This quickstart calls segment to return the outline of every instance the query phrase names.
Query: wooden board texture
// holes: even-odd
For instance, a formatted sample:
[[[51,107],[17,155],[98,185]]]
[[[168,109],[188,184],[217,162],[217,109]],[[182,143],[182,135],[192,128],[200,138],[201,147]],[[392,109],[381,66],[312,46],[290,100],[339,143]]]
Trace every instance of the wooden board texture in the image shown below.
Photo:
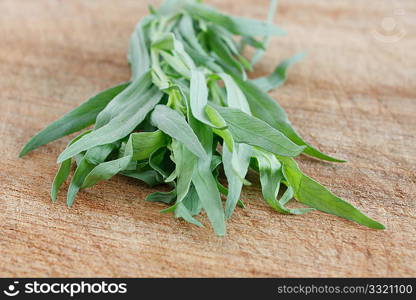
[[[326,152],[348,160],[347,164],[328,164],[303,157],[298,160],[304,171],[388,227],[385,231],[372,230],[327,214],[315,212],[302,216],[286,216],[275,213],[262,202],[258,181],[242,193],[248,208],[238,209],[228,225],[228,235],[223,238],[216,237],[209,226],[201,229],[158,212],[164,205],[144,202],[144,196],[155,190],[129,179],[117,177],[80,193],[73,208],[65,207],[62,190],[58,204],[52,204],[48,196],[50,185],[57,167],[55,160],[68,141],[68,137],[36,150],[23,159],[16,158],[20,148],[33,134],[96,92],[128,79],[130,74],[126,59],[128,38],[136,22],[146,14],[147,1],[76,0],[70,1],[44,0],[0,0],[0,251],[0,276],[164,276],[247,276],[251,277],[294,276],[416,276],[416,139],[416,1],[360,0],[281,0],[277,20],[288,32],[287,36],[272,40],[267,54],[255,71],[256,75],[268,72],[282,59],[304,50],[308,55],[305,60],[291,69],[288,84],[272,93],[285,108],[294,124],[307,140]],[[207,2],[233,14],[265,19],[268,1],[212,1]]]

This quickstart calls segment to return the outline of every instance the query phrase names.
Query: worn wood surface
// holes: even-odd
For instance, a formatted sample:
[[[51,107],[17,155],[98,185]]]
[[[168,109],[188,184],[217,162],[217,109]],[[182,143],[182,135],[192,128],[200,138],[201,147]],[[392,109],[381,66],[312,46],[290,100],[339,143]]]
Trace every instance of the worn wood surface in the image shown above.
[[[62,200],[55,205],[50,203],[48,193],[56,168],[55,159],[70,138],[65,138],[33,152],[23,159],[17,159],[18,151],[29,137],[94,93],[130,78],[126,59],[127,41],[136,21],[146,14],[146,1],[77,0],[69,1],[45,0],[0,0],[0,258],[0,276],[416,276],[416,187],[416,51],[416,1],[360,0],[315,1],[303,0],[282,0],[278,21],[289,33],[286,37],[273,40],[265,58],[256,70],[258,74],[270,71],[279,60],[302,50],[308,53],[308,58],[291,69],[289,82],[273,94],[287,110],[293,122],[306,139],[326,152],[348,160],[347,164],[329,164],[302,157],[299,161],[303,170],[387,226],[386,231],[375,231],[327,214],[315,212],[302,216],[286,216],[275,213],[262,202],[258,182],[244,191],[243,198],[248,205],[245,210],[239,209],[229,223],[227,237],[216,238],[209,226],[201,229],[158,212],[163,205],[143,202],[145,195],[154,190],[132,180],[118,177],[80,193],[73,208],[67,208]],[[234,14],[264,18],[268,1],[216,1],[207,1]]]

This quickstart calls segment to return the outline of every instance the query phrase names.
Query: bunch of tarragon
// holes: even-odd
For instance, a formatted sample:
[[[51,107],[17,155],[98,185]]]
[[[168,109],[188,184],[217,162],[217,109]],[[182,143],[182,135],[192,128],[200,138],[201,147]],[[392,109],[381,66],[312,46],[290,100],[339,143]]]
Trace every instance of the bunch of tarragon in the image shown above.
[[[236,206],[245,207],[240,196],[243,185],[250,184],[245,178],[249,168],[259,174],[263,198],[276,211],[285,214],[302,214],[315,209],[342,217],[372,228],[383,229],[383,225],[371,219],[350,204],[339,198],[315,181],[301,172],[294,158],[302,153],[322,160],[342,162],[317,150],[305,142],[293,128],[283,108],[266,93],[284,82],[287,67],[299,59],[299,55],[281,63],[269,76],[249,80],[245,72],[252,70],[253,64],[260,59],[271,36],[281,35],[285,32],[271,23],[276,10],[276,0],[272,1],[268,22],[225,15],[195,0],[168,0],[157,9],[150,7],[150,14],[140,21],[131,36],[128,57],[132,74],[130,81],[102,91],[48,126],[29,141],[21,151],[20,156],[44,144],[94,125],[74,138],[58,157],[59,169],[53,182],[51,193],[52,201],[56,200],[58,190],[70,174],[71,165],[77,165],[67,192],[67,205],[71,206],[78,191],[119,174],[143,181],[151,186],[166,184],[171,187],[171,192],[156,192],[147,196],[146,201],[160,201],[170,206],[162,212],[171,212],[176,216],[196,225],[203,226],[195,217],[204,210],[217,235],[224,235],[226,231],[226,220],[231,217]],[[247,59],[241,54],[245,46],[251,46],[255,50],[252,59]],[[292,198],[309,207],[305,208],[289,208],[285,206]]]

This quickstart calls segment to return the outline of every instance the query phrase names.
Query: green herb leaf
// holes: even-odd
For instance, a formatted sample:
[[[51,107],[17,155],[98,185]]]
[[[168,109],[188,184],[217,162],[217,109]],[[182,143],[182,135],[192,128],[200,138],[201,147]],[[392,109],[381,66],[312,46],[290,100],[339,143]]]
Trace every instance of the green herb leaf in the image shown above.
[[[188,222],[200,227],[203,227],[202,223],[195,219],[183,203],[179,203],[175,211],[175,216],[178,218],[182,218]]]
[[[58,120],[54,122],[34,136],[23,148],[18,156],[22,157],[31,151],[39,147],[62,137],[81,130],[94,123],[95,119],[97,116],[113,98],[125,90],[129,85],[129,83],[123,83],[99,93],[68,113]]]
[[[204,226],[197,220],[192,216],[199,214],[201,210],[202,206],[197,193],[194,187],[192,186],[191,186],[188,193],[182,202],[178,203],[175,207],[175,217],[179,218],[183,218],[185,220],[190,223],[200,227]]]
[[[95,130],[88,135],[82,138],[62,152],[58,158],[58,163],[63,161],[81,152],[96,146],[114,142],[126,136],[143,121],[146,116],[155,106],[160,100],[163,94],[154,86],[145,93],[141,95],[136,99],[131,99],[133,100],[127,108],[112,119],[104,126]]]
[[[73,205],[76,195],[81,188],[83,184],[85,179],[88,175],[94,168],[97,165],[91,162],[92,161],[99,163],[104,161],[113,150],[115,145],[113,144],[108,144],[95,147],[87,151],[83,158],[80,162],[72,178],[70,185],[68,189],[67,198],[67,204],[69,207]]]
[[[288,209],[284,206],[293,196],[293,191],[291,187],[288,188],[282,197],[279,201],[276,199],[278,195],[280,187],[281,182],[283,179],[282,166],[275,156],[269,153],[259,150],[253,150],[254,157],[257,161],[260,174],[260,178],[262,189],[263,196],[266,202],[275,210],[281,213],[286,214],[302,214],[314,210],[310,208],[302,209]]]
[[[170,175],[174,169],[173,163],[172,162],[169,157],[168,153],[167,148],[161,148],[153,152],[149,158],[149,165],[152,169],[156,171],[164,178],[164,182],[167,182],[167,179]]]
[[[211,29],[207,32],[208,36],[208,43],[211,49],[219,59],[218,63],[222,65],[226,64],[228,68],[233,70],[233,72],[238,74],[245,78],[247,77],[243,67],[233,56],[230,50],[221,38],[217,34],[216,29]]]
[[[102,127],[108,123],[111,119],[115,118],[123,111],[134,101],[141,95],[150,89],[152,85],[152,79],[151,72],[147,71],[141,76],[130,84],[127,88],[120,93],[110,102],[105,107],[97,116],[95,124],[94,129],[98,129]]]
[[[282,85],[286,81],[287,77],[287,71],[290,66],[300,61],[305,57],[305,53],[300,53],[284,61],[278,65],[272,73],[267,76],[254,79],[252,81],[258,88],[264,92],[270,91]]]
[[[227,16],[207,6],[193,2],[191,2],[186,5],[185,9],[189,12],[188,13],[194,17],[200,18],[208,22],[212,22],[226,29],[232,33],[237,35],[246,36],[280,35],[285,35],[286,32],[274,25],[266,22],[244,18]]]
[[[163,16],[169,16],[177,13],[184,8],[185,5],[187,4],[188,0],[167,0],[163,2],[163,3],[159,8],[157,11],[157,13]]]
[[[190,91],[190,105],[192,114],[195,118],[203,123],[215,128],[216,126],[210,121],[206,115],[205,108],[208,102],[208,90],[206,82],[204,73],[199,70],[195,69],[191,70]]]
[[[362,213],[355,207],[336,196],[324,187],[309,177],[302,173],[294,160],[289,158],[279,157],[279,158],[283,163],[283,169],[284,175],[290,185],[293,189],[295,198],[300,202],[319,210],[345,218],[374,229],[386,229],[383,225],[373,220]]]
[[[176,167],[176,171],[178,175],[177,180],[177,203],[180,203],[185,197],[188,193],[191,183],[192,178],[196,163],[197,157],[190,152],[183,144],[174,140],[172,142],[172,146]]]
[[[132,146],[133,151],[132,160],[138,160],[136,161],[143,160],[149,158],[152,153],[157,150],[167,145],[168,141],[168,138],[162,131],[158,130],[151,132],[145,132],[133,133],[131,134]]]
[[[53,182],[51,191],[50,193],[52,201],[55,202],[57,198],[57,194],[59,189],[64,182],[65,182],[68,177],[70,173],[71,165],[72,164],[71,159],[67,159],[69,160],[66,160],[61,163],[57,173],[56,174]]]
[[[167,33],[158,39],[154,41],[153,42],[151,46],[156,49],[168,51],[172,51],[174,48],[174,44],[175,38],[173,34],[171,33]]]
[[[239,143],[243,143],[259,147],[267,151],[285,156],[293,157],[299,155],[304,150],[304,146],[298,146],[291,141],[282,133],[261,120],[251,116],[237,109],[229,108],[224,108],[216,106],[215,108],[226,121],[235,141]]]
[[[188,15],[184,14],[186,15],[183,15],[180,22],[179,23],[179,30],[181,34],[184,38],[194,50],[195,51],[201,56],[206,57],[210,60],[213,60],[213,58],[209,56],[199,42],[196,36],[196,33],[193,26],[192,18]]]
[[[296,144],[300,146],[305,146],[304,153],[320,159],[335,162],[346,162],[343,160],[337,159],[323,153],[305,142],[298,134],[292,126],[288,119],[286,114],[282,107],[272,98],[267,94],[263,92],[255,85],[249,82],[244,81],[236,76],[232,76],[245,94],[249,103],[252,115],[264,121],[274,128],[280,131]]]
[[[137,179],[144,182],[151,187],[163,183],[163,177],[156,171],[152,169],[145,169],[147,170],[139,169],[141,170],[125,171],[121,172],[122,175],[132,178]]]
[[[204,108],[209,118],[217,127],[223,128],[225,129],[219,129],[213,128],[213,132],[219,136],[222,137],[225,143],[230,151],[233,151],[234,145],[234,141],[230,131],[226,129],[227,125],[225,121],[221,116],[215,109],[208,105]]]
[[[53,203],[54,202],[55,202],[57,198],[57,194],[59,189],[69,176],[71,167],[72,161],[71,159],[67,159],[61,163],[57,173],[53,181],[51,190],[50,195]],[[91,132],[90,130],[79,135],[71,141],[68,145],[72,144],[78,140],[83,136]]]
[[[152,123],[162,131],[167,134],[184,144],[188,149],[190,151],[197,156],[203,159],[207,157],[206,153],[200,142],[190,126],[189,126],[184,117],[174,110],[166,106],[162,105],[157,105],[154,110],[151,116]]]
[[[264,45],[263,49],[258,49],[255,53],[251,61],[252,65],[256,64],[263,56],[265,52],[265,48],[268,46],[271,35],[270,34],[266,34],[263,39],[262,44],[263,45]],[[272,24],[275,16],[277,12],[278,2],[277,0],[270,0],[270,5],[268,14],[267,19],[267,23]],[[260,47],[255,47],[258,48]]]
[[[133,153],[132,138],[131,134],[126,146],[126,150],[124,152],[124,156],[118,159],[106,162],[100,163],[92,170],[88,174],[83,181],[82,188],[90,187],[100,181],[109,179],[118,173],[126,170],[130,163],[132,159]]]
[[[251,115],[250,107],[244,94],[236,83],[232,77],[225,73],[220,73],[219,75],[222,79],[224,81],[225,87],[227,94],[227,105],[232,108],[236,108],[239,109],[245,113]]]
[[[228,188],[226,204],[225,213],[226,217],[230,218],[240,197],[241,192],[243,185],[244,179],[247,173],[250,160],[251,151],[251,147],[247,145],[243,144],[237,144],[231,153],[227,147],[223,148],[223,159],[224,171],[227,178],[228,184]]]
[[[145,199],[145,201],[152,202],[161,202],[167,204],[171,204],[176,198],[176,189],[171,190],[173,191],[167,192],[155,192],[148,195]]]
[[[158,10],[149,5],[150,14],[137,24],[130,38],[128,58],[131,69],[131,82],[114,87],[95,96],[40,132],[22,149],[20,156],[46,143],[94,124],[94,128],[73,139],[58,157],[59,168],[51,188],[51,198],[55,202],[59,188],[69,176],[73,157],[77,166],[68,189],[67,203],[70,207],[80,189],[89,187],[118,174],[143,181],[151,186],[164,183],[172,188],[169,192],[158,192],[148,195],[147,201],[169,204],[162,212],[172,212],[175,216],[198,226],[203,225],[195,216],[204,210],[216,234],[222,236],[226,231],[226,219],[231,216],[237,205],[244,208],[241,196],[243,185],[252,184],[245,179],[249,167],[259,173],[263,198],[276,211],[287,214],[302,214],[316,208],[380,230],[385,227],[364,215],[354,207],[336,196],[301,172],[292,158],[302,153],[328,161],[341,161],[323,153],[306,143],[293,128],[283,108],[265,92],[282,84],[286,79],[288,67],[300,59],[302,55],[295,56],[281,63],[270,75],[252,80],[247,80],[246,70],[251,71],[252,65],[261,58],[271,36],[283,34],[281,29],[272,24],[278,0],[271,0],[269,13],[266,22],[225,15],[203,4],[201,0],[167,0]],[[293,198],[311,208],[287,208],[286,204]],[[256,50],[251,62],[243,54],[243,49],[248,44]],[[224,170],[226,183],[219,179],[220,170]],[[224,211],[221,195],[226,196]]]
[[[198,157],[195,169],[192,178],[192,182],[194,185],[203,208],[204,208],[216,234],[221,236],[226,234],[226,228],[224,212],[221,200],[220,194],[217,188],[216,182],[210,169],[210,167],[212,156],[212,150],[211,150],[213,138],[212,130],[207,126],[192,118],[190,118],[190,124],[204,147],[205,150],[208,155],[204,158]]]
[[[128,55],[128,59],[131,65],[132,75],[132,82],[138,79],[150,69],[150,57],[148,49],[148,39],[147,32],[146,28],[153,19],[151,16],[147,16],[137,25],[134,31],[131,36],[130,41]]]

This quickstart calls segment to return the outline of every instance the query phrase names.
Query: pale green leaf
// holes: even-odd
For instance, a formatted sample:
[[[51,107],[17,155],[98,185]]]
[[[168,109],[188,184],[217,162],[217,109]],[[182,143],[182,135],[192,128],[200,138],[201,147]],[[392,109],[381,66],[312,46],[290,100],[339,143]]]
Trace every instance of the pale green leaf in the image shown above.
[[[291,141],[282,133],[261,120],[251,116],[237,109],[216,106],[215,108],[226,121],[235,141],[239,143],[243,143],[259,147],[267,151],[285,156],[293,157],[299,155],[304,150],[304,146],[298,146]]]
[[[184,144],[191,152],[201,158],[205,159],[207,155],[205,151],[197,137],[182,115],[168,107],[163,105],[157,105],[154,110],[151,116],[151,119],[154,125],[160,129],[160,130]]]
[[[343,200],[309,177],[302,173],[295,161],[293,159],[282,157],[278,157],[283,163],[283,169],[284,175],[294,192],[294,196],[298,201],[316,209],[348,219],[371,228],[378,229],[385,229],[385,226],[373,220],[362,213],[352,205]]]

